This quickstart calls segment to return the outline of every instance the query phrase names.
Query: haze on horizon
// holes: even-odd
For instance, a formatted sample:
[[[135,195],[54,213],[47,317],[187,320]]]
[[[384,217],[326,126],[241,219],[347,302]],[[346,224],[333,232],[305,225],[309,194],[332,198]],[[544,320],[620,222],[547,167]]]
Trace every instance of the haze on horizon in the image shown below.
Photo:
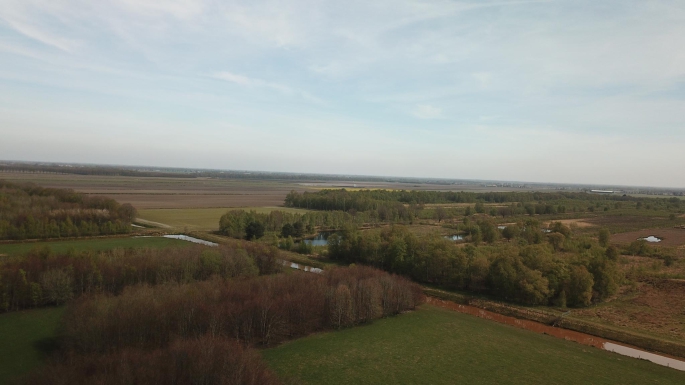
[[[685,1],[602,1],[308,1],[114,0],[88,1],[0,0],[0,159],[16,160],[318,173],[676,187],[685,187]]]

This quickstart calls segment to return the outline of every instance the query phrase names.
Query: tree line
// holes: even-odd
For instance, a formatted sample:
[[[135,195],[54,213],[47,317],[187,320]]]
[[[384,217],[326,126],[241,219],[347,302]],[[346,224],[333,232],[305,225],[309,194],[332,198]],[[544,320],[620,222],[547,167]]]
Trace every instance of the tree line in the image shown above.
[[[338,210],[345,211],[352,209],[359,211],[375,210],[379,207],[392,202],[396,202],[408,205],[464,203],[505,203],[518,202],[522,203],[571,200],[582,201],[637,201],[643,199],[626,196],[614,196],[593,194],[581,192],[485,192],[481,193],[469,192],[406,190],[365,190],[349,191],[345,189],[326,189],[315,192],[300,192],[292,191],[286,196],[285,203],[286,207],[294,207],[321,210]]]
[[[31,184],[15,184],[0,180],[0,239],[12,239],[17,240],[30,239],[87,236],[127,233],[131,231],[130,225],[137,215],[136,210],[129,204],[121,205],[113,199],[100,197],[91,197],[66,189],[45,188]]]
[[[278,260],[278,249],[261,244],[244,242],[234,246],[221,246],[215,249],[199,246],[180,248],[154,249],[120,249],[96,253],[91,252],[54,254],[47,248],[37,249],[25,256],[0,258],[0,312],[52,305],[61,305],[73,298],[95,293],[120,294],[126,286],[145,284],[158,285],[171,283],[178,284],[207,280],[212,277],[231,278],[271,274],[281,271],[282,266]]]
[[[491,234],[490,242],[479,246],[469,244],[461,248],[455,247],[454,243],[437,234],[419,237],[400,225],[377,230],[359,231],[352,227],[328,237],[328,255],[331,259],[348,263],[361,263],[411,277],[414,281],[432,284],[447,288],[488,294],[510,301],[526,304],[568,306],[580,307],[588,305],[594,301],[600,301],[615,293],[623,277],[619,271],[616,262],[617,254],[615,250],[598,245],[596,241],[587,238],[573,239],[568,228],[560,224],[554,226],[549,234],[542,233],[538,227],[530,231],[534,223],[515,225],[519,230],[507,236],[508,242],[494,242],[502,236],[500,231],[494,224],[480,223],[475,225],[478,231]]]
[[[243,279],[224,280],[217,279],[180,285],[136,286],[128,287],[118,296],[99,295],[85,296],[70,303],[64,319],[64,334],[61,341],[60,359],[32,379],[34,384],[48,383],[52,376],[58,374],[73,379],[73,383],[85,383],[95,378],[103,378],[108,371],[128,363],[135,367],[126,373],[139,379],[146,374],[158,382],[168,378],[167,383],[175,383],[196,373],[210,384],[239,383],[256,383],[236,372],[231,373],[225,368],[239,368],[271,381],[262,362],[254,358],[253,351],[240,346],[268,346],[323,330],[353,326],[413,309],[425,299],[420,288],[409,280],[367,267],[334,268],[321,274],[305,273],[281,274]],[[182,352],[197,352],[203,349],[229,355],[212,357],[203,354],[187,355]],[[154,357],[181,359],[178,365],[172,365]],[[231,375],[243,377],[236,380],[226,379]],[[144,378],[142,384],[152,381]]]

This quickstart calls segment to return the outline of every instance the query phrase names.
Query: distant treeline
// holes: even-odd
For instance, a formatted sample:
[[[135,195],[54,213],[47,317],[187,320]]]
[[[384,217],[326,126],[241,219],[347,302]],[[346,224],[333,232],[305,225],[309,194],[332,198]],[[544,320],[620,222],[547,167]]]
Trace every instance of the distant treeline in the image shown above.
[[[199,176],[195,173],[181,172],[144,170],[105,166],[59,165],[55,164],[41,165],[15,163],[11,164],[0,164],[0,172],[48,173],[80,175],[126,176],[137,177],[163,177],[186,178],[194,178]]]
[[[248,239],[259,238],[266,232],[277,232],[284,236],[301,237],[312,232],[317,228],[324,230],[341,228],[347,224],[355,224],[360,225],[371,221],[371,217],[365,214],[353,215],[347,212],[339,211],[296,213],[275,210],[268,213],[259,213],[253,210],[248,211],[242,210],[230,210],[220,218],[219,228],[222,233],[235,238],[244,238]]]
[[[261,274],[270,274],[280,271],[282,266],[278,261],[278,249],[260,244],[245,242],[236,247],[224,246],[210,249],[200,246],[185,248],[151,249],[120,249],[99,253],[85,252],[81,253],[53,254],[47,248],[37,249],[25,256],[0,258],[0,312],[18,310],[35,307],[62,304],[73,298],[95,293],[119,294],[129,285],[157,285],[170,283],[179,284],[206,280],[216,276],[225,279],[239,277],[251,277]]]
[[[212,280],[183,285],[143,286],[129,287],[119,296],[85,296],[71,303],[64,318],[64,334],[61,341],[61,358],[29,380],[30,384],[54,383],[55,376],[68,378],[75,384],[93,383],[97,378],[107,384],[116,383],[105,376],[113,370],[127,369],[122,374],[136,383],[269,384],[276,381],[252,350],[245,350],[233,340],[245,346],[267,346],[323,330],[352,326],[413,309],[425,299],[420,288],[409,280],[367,267],[334,268],[322,274],[306,273],[284,274],[238,280]],[[122,372],[113,376],[120,380]]]
[[[419,237],[400,225],[380,230],[356,231],[353,227],[328,238],[328,254],[331,259],[351,263],[362,263],[407,276],[419,282],[434,284],[442,287],[490,294],[503,299],[520,303],[579,307],[602,300],[615,293],[622,279],[616,263],[618,253],[616,249],[602,247],[590,239],[572,239],[568,228],[560,224],[553,225],[551,234],[543,234],[538,223],[532,220],[524,224],[510,226],[504,231],[510,243],[493,243],[502,236],[495,224],[485,221],[475,224],[473,232],[483,234],[480,239],[490,241],[490,245],[477,247],[470,244],[461,248],[455,247],[454,243],[438,235]]]
[[[576,192],[491,192],[487,193],[387,190],[371,190],[349,191],[342,189],[300,193],[294,191],[288,194],[284,202],[286,206],[332,212],[345,212],[351,214],[358,222],[371,223],[386,222],[405,223],[420,219],[447,219],[479,213],[502,217],[542,215],[619,210],[624,208],[649,209],[659,209],[674,212],[681,212],[684,205],[681,200],[674,197],[669,199],[641,198],[626,196],[592,194]],[[461,207],[449,206],[462,203]]]
[[[0,180],[0,239],[11,239],[20,240],[24,239],[53,238],[127,233],[131,231],[130,226],[136,215],[136,210],[129,204],[121,205],[113,199],[98,197],[91,197],[66,189],[43,188],[32,184],[15,184]]]
[[[409,205],[463,203],[520,203],[568,200],[591,201],[635,201],[641,199],[632,197],[594,194],[579,192],[495,192],[475,193],[471,192],[402,190],[369,190],[349,191],[344,189],[328,190],[313,192],[292,192],[287,195],[285,202],[286,207],[294,207],[321,210],[339,210],[346,211],[352,209],[359,211],[378,210],[381,206],[397,202]]]
[[[348,175],[322,174],[295,173],[259,171],[213,170],[178,168],[129,167],[119,166],[67,164],[41,164],[14,162],[0,163],[0,172],[54,173],[61,174],[146,177],[193,178],[204,178],[266,180],[304,180],[317,182],[322,181],[337,181],[342,183],[367,182],[412,183],[437,184],[448,184],[454,182],[442,179],[383,177]],[[478,182],[462,181],[462,183],[473,185],[481,184]]]

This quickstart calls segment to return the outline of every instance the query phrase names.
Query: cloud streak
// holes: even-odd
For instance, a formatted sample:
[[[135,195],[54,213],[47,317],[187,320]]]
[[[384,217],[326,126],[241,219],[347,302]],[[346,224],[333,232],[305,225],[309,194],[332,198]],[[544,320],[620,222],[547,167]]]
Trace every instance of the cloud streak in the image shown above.
[[[196,146],[205,166],[304,171],[532,180],[579,181],[604,180],[608,172],[596,165],[609,164],[617,183],[674,185],[685,154],[672,149],[685,146],[685,50],[685,4],[680,1],[496,1],[392,0],[335,2],[311,0],[234,0],[223,2],[208,0],[111,0],[93,1],[0,0],[0,99],[12,114],[2,117],[3,153],[19,148],[27,159],[47,154],[25,146],[28,137],[58,139],[67,126],[73,142],[89,145],[111,139],[111,132],[131,130],[159,134],[162,127],[174,127],[174,132],[194,132],[183,144],[168,138],[148,156],[149,165],[165,158],[173,166],[173,151],[185,152]],[[55,161],[75,153],[66,145],[49,151]],[[224,147],[241,150],[242,157],[226,159],[218,155]],[[83,162],[99,162],[92,152],[83,154]],[[109,122],[106,129],[98,127],[98,115]],[[646,166],[663,170],[656,176],[646,171]],[[657,140],[664,144],[665,151],[658,151]]]

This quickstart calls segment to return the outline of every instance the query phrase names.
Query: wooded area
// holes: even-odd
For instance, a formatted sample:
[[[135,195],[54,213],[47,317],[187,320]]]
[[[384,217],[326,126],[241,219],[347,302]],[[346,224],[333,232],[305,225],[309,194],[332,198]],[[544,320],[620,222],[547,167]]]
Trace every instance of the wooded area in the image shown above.
[[[130,204],[119,205],[114,199],[99,197],[90,197],[72,190],[44,188],[31,184],[14,184],[0,180],[0,239],[12,239],[16,240],[104,235],[127,233],[131,231],[131,222],[135,219],[136,211]]]
[[[254,352],[245,346],[267,346],[322,330],[352,326],[413,309],[424,301],[421,289],[409,280],[367,267],[330,269],[323,274],[304,273],[282,274],[245,279],[214,279],[182,285],[134,286],[125,288],[121,295],[111,296],[102,294],[85,296],[70,303],[64,321],[64,334],[58,360],[28,380],[28,384],[50,384],[55,375],[79,384],[99,380],[106,384],[114,383],[106,377],[113,370],[124,370],[123,377],[136,381],[153,381],[193,379],[187,383],[197,383],[198,378],[205,379],[207,384],[248,384],[275,383],[274,378]]]
[[[156,249],[120,249],[97,253],[88,252],[78,253],[54,254],[47,249],[38,249],[25,256],[0,259],[0,312],[50,305],[59,305],[85,294],[106,293],[115,295],[121,293],[125,287],[139,284],[156,285],[170,283],[181,284],[209,279],[213,277],[230,278],[255,276],[259,274],[271,274],[281,271],[282,266],[278,261],[278,250],[264,245],[245,242],[238,247],[225,246],[214,249],[199,246],[182,248]]]

